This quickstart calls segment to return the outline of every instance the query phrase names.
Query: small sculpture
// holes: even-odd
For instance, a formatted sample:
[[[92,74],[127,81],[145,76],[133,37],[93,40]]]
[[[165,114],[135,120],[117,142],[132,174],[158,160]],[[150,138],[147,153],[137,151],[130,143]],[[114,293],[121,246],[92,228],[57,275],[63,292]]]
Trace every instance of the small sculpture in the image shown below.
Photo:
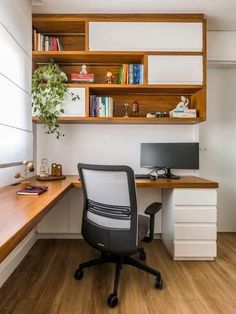
[[[125,113],[124,117],[127,118],[128,116],[128,112],[129,104],[128,103],[124,103]]]
[[[25,160],[21,163],[24,165],[24,172],[23,176],[21,172],[16,172],[14,173],[14,177],[15,179],[19,179],[20,178],[25,180],[21,182],[21,187],[22,189],[25,188],[30,185],[30,181],[26,181],[26,180],[28,176],[32,171],[33,173],[35,169],[34,168],[33,162]]]
[[[111,84],[113,83],[114,79],[113,73],[111,71],[107,71],[105,78],[106,83]]]
[[[132,105],[132,113],[133,117],[138,117],[139,111],[139,103],[136,101],[134,101]]]
[[[82,74],[86,75],[88,72],[87,73],[87,69],[86,65],[82,65],[82,70],[81,68],[80,74]]]
[[[181,96],[181,100],[177,105],[175,109],[177,109],[177,111],[185,111],[183,110],[188,108],[189,100],[189,99],[184,96]]]

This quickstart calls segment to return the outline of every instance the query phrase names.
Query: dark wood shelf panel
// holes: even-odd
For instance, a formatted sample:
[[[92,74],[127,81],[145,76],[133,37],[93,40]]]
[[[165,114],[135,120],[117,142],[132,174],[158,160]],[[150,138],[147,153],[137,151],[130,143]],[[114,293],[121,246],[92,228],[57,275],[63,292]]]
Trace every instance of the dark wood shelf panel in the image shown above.
[[[157,118],[135,117],[127,117],[129,118],[121,117],[111,117],[107,118],[103,117],[84,117],[68,116],[64,116],[62,117],[58,117],[58,122],[61,124],[196,124],[203,121],[201,118],[168,118],[170,117],[164,118]],[[38,124],[42,124],[42,122],[37,118],[33,117],[33,122]]]
[[[191,52],[185,51],[181,52],[173,51],[159,51],[155,52],[139,51],[83,51],[85,50],[77,51],[69,51],[66,50],[62,51],[33,51],[32,56],[33,62],[38,63],[45,63],[49,62],[53,58],[55,62],[62,63],[113,63],[117,64],[130,63],[143,63],[145,55],[202,55],[202,52]]]
[[[97,52],[91,51],[33,51],[32,56],[33,62],[38,63],[45,63],[50,62],[51,59],[58,63],[114,63],[118,64],[129,63],[143,63],[144,53],[140,52],[105,52],[101,51]]]
[[[131,94],[156,95],[160,94],[161,95],[192,95],[202,89],[202,85],[141,85],[119,84],[90,84],[86,85],[74,84],[67,84],[68,87],[85,87],[89,88],[91,93],[98,94]]]

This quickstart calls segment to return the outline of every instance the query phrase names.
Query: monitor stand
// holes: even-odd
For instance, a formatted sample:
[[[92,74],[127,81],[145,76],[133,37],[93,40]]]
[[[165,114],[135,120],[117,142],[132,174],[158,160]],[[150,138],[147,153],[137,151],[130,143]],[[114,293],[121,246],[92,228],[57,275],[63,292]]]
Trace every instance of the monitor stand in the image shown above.
[[[171,168],[165,168],[165,174],[160,175],[159,178],[175,179],[180,179],[180,176],[177,176],[171,173]]]

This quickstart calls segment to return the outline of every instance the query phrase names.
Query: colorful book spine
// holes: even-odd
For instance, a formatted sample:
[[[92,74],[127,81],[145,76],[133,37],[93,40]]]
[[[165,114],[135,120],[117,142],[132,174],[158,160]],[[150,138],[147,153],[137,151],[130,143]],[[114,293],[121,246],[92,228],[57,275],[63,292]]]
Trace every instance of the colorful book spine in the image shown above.
[[[57,37],[47,36],[49,35],[38,33],[34,28],[33,33],[32,44],[34,52],[35,51],[59,51],[63,50],[59,38]]]
[[[113,109],[114,103],[113,98],[109,97],[101,96],[103,97],[98,97],[94,95],[90,95],[89,114],[90,117],[113,117]]]
[[[118,84],[143,84],[143,64],[122,64],[120,67],[118,79]]]

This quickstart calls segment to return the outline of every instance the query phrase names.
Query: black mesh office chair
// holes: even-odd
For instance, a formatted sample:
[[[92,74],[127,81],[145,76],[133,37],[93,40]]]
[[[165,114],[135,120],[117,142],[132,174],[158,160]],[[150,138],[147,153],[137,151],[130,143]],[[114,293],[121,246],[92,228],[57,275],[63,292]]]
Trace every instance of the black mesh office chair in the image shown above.
[[[78,164],[78,168],[84,196],[84,205],[82,225],[82,234],[85,240],[93,247],[101,252],[101,257],[81,264],[75,272],[75,279],[80,280],[83,276],[83,269],[104,263],[112,263],[116,264],[114,287],[113,293],[108,296],[107,302],[110,307],[115,307],[118,302],[117,292],[121,268],[123,264],[131,265],[136,267],[155,276],[155,287],[161,289],[163,284],[160,272],[144,264],[138,260],[129,256],[138,252],[141,260],[145,260],[146,256],[144,249],[138,246],[140,241],[150,242],[153,239],[155,214],[161,209],[162,204],[157,202],[148,206],[145,212],[149,217],[142,215],[137,215],[137,206],[135,182],[133,170],[129,167],[125,166],[109,166],[82,164]]]

